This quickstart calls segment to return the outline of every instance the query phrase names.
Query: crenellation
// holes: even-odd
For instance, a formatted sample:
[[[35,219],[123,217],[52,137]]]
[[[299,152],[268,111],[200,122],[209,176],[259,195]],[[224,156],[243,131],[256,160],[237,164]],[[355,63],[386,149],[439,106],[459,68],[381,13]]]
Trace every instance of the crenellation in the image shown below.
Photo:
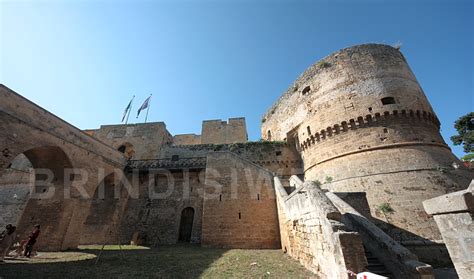
[[[428,210],[434,219],[423,208],[422,201],[465,189],[474,176],[452,153],[440,134],[440,122],[400,50],[380,44],[365,44],[339,50],[309,67],[262,117],[260,142],[248,141],[246,122],[244,117],[202,121],[201,134],[171,134],[163,122],[112,125],[81,131],[3,86],[0,86],[0,134],[2,141],[0,148],[0,224],[16,223],[22,238],[34,223],[40,223],[46,237],[37,246],[43,251],[76,248],[78,244],[129,243],[154,246],[189,242],[211,247],[265,249],[281,249],[321,278],[348,278],[348,270],[361,273],[370,267],[368,250],[387,265],[394,263],[402,272],[389,266],[396,278],[433,278],[432,266],[419,261],[439,266],[450,265],[444,239],[457,266],[462,269],[470,265],[458,257],[454,240],[445,234],[458,231],[445,225],[452,220],[461,233],[468,229],[460,223],[471,221],[465,213]],[[54,177],[50,184],[42,185],[39,172],[49,169]],[[51,197],[36,199],[33,194],[48,193],[52,188]],[[85,171],[86,182],[81,181],[82,174],[66,172],[77,169]],[[442,235],[434,222],[440,225]]]

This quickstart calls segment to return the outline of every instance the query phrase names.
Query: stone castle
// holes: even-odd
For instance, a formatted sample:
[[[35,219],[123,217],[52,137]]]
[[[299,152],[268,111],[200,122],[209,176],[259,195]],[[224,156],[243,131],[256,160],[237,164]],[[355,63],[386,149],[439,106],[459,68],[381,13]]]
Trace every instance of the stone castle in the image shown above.
[[[164,122],[122,125],[104,125],[98,129],[80,130],[5,87],[0,86],[0,169],[0,225],[15,223],[22,234],[39,222],[48,238],[42,238],[38,245],[41,250],[65,250],[82,244],[123,243],[140,243],[153,246],[186,241],[208,247],[243,248],[280,248],[322,278],[347,278],[348,271],[359,272],[366,270],[399,278],[433,278],[433,267],[451,265],[450,253],[461,279],[466,264],[459,263],[446,248],[447,236],[441,234],[435,221],[423,208],[423,201],[453,192],[465,191],[474,175],[452,153],[440,134],[440,122],[399,49],[384,45],[368,44],[346,48],[332,54],[308,68],[263,116],[261,127],[262,142],[248,142],[245,118],[203,121],[201,134],[170,135]]]

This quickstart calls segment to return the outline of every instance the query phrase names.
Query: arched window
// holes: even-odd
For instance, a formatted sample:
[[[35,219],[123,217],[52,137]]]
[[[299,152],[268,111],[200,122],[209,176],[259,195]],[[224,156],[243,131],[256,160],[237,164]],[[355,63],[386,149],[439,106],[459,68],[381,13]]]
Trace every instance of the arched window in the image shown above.
[[[267,135],[267,140],[270,141],[272,140],[272,137],[271,132],[272,131],[268,130]]]

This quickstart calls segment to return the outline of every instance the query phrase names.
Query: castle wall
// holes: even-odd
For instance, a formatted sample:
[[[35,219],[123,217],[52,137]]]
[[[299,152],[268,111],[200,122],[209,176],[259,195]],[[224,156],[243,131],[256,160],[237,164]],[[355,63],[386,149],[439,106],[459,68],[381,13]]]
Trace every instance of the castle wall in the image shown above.
[[[296,145],[303,159],[305,179],[327,182],[323,187],[336,192],[366,192],[372,214],[392,237],[401,241],[436,242],[442,238],[432,219],[424,213],[421,202],[425,199],[467,187],[473,173],[467,171],[449,149],[439,133],[440,124],[425,95],[403,56],[397,49],[383,45],[370,44],[350,47],[331,54],[306,70],[293,85],[262,118],[262,138],[272,140],[286,140]],[[386,203],[393,210],[385,215],[377,209]],[[431,255],[441,249],[434,245],[434,249],[426,249],[422,254]],[[460,168],[452,168],[454,162]],[[420,260],[426,260],[419,254]]]
[[[153,246],[167,244],[174,244],[178,242],[180,223],[183,209],[191,206],[194,210],[194,217],[191,238],[191,243],[201,243],[201,234],[203,207],[204,172],[200,170],[192,170],[183,169],[170,171],[164,170],[141,174],[139,179],[133,183],[139,190],[139,198],[129,198],[125,213],[121,221],[120,241],[124,243],[129,243],[135,233],[139,233],[145,244]]]
[[[8,168],[0,170],[0,229],[5,227],[8,224],[17,225],[20,219],[22,213],[30,197],[30,192],[34,184],[34,175],[35,175],[30,162],[23,154],[19,154],[9,165]]]
[[[246,127],[245,118],[229,118],[228,122],[219,120],[211,120],[203,121],[202,127],[201,144],[225,144],[243,142],[247,142],[248,139]]]
[[[285,143],[275,142],[249,142],[245,143],[223,144],[220,145],[206,144],[187,146],[165,146],[160,150],[159,158],[170,158],[173,156],[179,156],[180,158],[199,157],[205,157],[212,152],[221,151],[227,151],[232,152],[243,158],[263,167],[268,170],[280,176],[284,177],[303,173],[301,158],[299,153]]]
[[[255,249],[280,247],[280,238],[274,188],[273,187],[273,176],[270,172],[251,162],[243,159],[236,155],[228,152],[218,152],[208,155],[207,159],[202,231],[202,246],[233,248],[251,248]]]
[[[38,239],[37,248],[43,250],[57,250],[77,247],[87,212],[89,201],[83,198],[79,189],[83,189],[86,193],[93,193],[97,185],[97,170],[102,169],[106,174],[116,167],[120,168],[124,167],[125,161],[122,154],[88,135],[61,119],[0,84],[0,132],[2,156],[0,158],[1,178],[5,177],[3,173],[17,156],[21,154],[26,156],[35,172],[35,193],[38,198],[28,200],[17,223],[19,238],[25,238],[35,224],[41,224],[43,236]],[[40,181],[45,179],[37,172],[42,169],[49,169],[55,177],[49,185],[41,185]],[[66,176],[65,170],[72,168],[87,172],[88,179],[83,182],[80,175]]]
[[[130,159],[149,159],[156,158],[160,150],[163,145],[172,143],[173,139],[169,132],[167,131],[166,126],[163,122],[156,122],[152,123],[145,123],[121,125],[102,125],[100,129],[90,132],[94,130],[87,130],[85,131],[92,134],[92,136],[109,145],[118,150],[121,146],[125,146],[125,153],[128,153]]]
[[[181,135],[177,135],[173,136],[173,144],[176,145],[196,145],[201,144],[201,135],[191,134],[179,134]]]
[[[17,224],[26,205],[29,199],[31,187],[32,187],[30,179],[33,174],[29,172],[10,169],[2,170],[2,174],[0,176],[0,229],[4,229],[7,224],[11,224],[15,225]]]

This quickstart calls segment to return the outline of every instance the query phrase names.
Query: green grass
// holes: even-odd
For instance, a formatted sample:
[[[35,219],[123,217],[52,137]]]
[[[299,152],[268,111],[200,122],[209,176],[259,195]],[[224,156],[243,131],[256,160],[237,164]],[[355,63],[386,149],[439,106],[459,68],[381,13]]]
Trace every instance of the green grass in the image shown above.
[[[151,248],[143,246],[127,245],[105,245],[104,248],[104,250],[119,250],[117,251],[124,250],[146,250]],[[82,246],[78,246],[79,250],[100,250],[102,249],[102,245],[86,245]]]
[[[16,278],[20,277],[41,278],[291,278],[314,278],[313,274],[308,271],[297,262],[289,257],[280,250],[253,250],[202,248],[195,245],[180,245],[166,246],[155,248],[122,246],[122,252],[117,245],[106,246],[96,266],[96,258],[102,246],[96,246],[88,246],[81,250],[72,252],[40,253],[38,257],[31,260],[20,259],[16,261],[7,260],[6,264],[0,265],[0,278]],[[57,262],[62,258],[64,262]]]

